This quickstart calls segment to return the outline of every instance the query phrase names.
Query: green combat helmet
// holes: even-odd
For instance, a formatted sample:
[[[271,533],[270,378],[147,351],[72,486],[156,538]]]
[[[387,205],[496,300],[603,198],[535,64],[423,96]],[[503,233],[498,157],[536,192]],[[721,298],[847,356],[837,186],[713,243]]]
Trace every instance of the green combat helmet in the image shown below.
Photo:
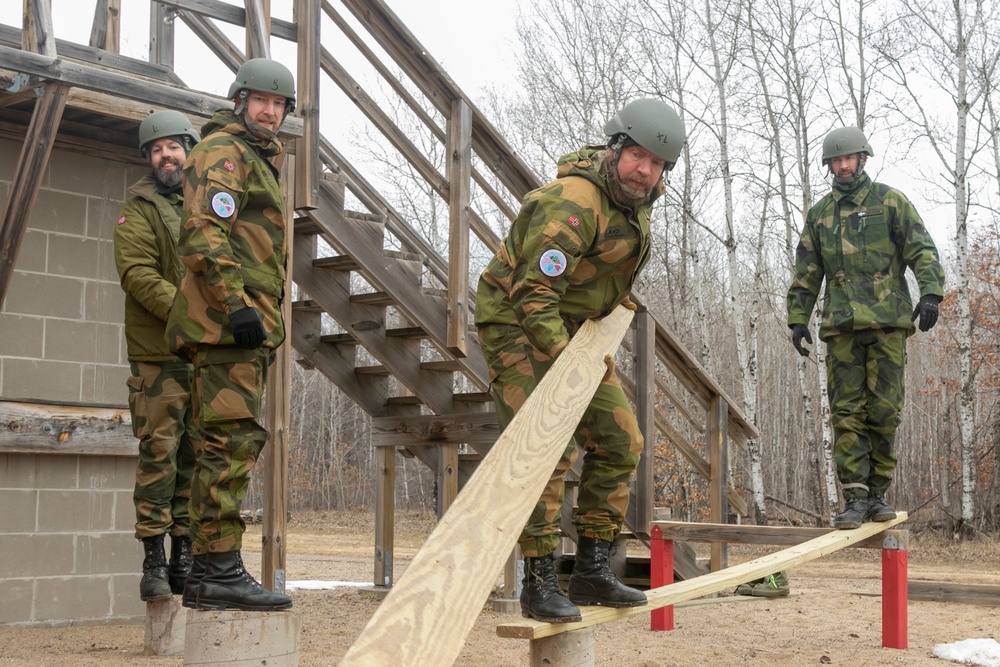
[[[236,77],[229,90],[228,99],[235,99],[239,94],[240,100],[235,111],[239,115],[245,108],[246,91],[254,91],[283,96],[288,100],[285,109],[285,115],[293,111],[295,106],[295,93],[293,76],[287,68],[277,61],[265,58],[257,58],[246,61],[242,64],[237,72]]]
[[[824,140],[822,162],[823,166],[829,166],[833,158],[854,154],[873,156],[874,153],[864,133],[858,127],[845,127],[836,129],[828,133]],[[859,160],[858,167],[852,177],[846,178],[841,178],[834,175],[835,182],[841,189],[851,189],[860,178],[863,168],[862,160]]]
[[[200,141],[200,136],[187,118],[180,112],[173,110],[161,110],[152,113],[140,123],[139,132],[139,140],[140,152],[143,158],[149,159],[148,145],[158,139],[168,137],[178,137],[186,152],[190,152],[194,145]]]
[[[605,124],[604,129],[605,134],[613,138],[620,134],[625,134],[636,143],[665,161],[667,172],[674,167],[680,155],[686,136],[684,125],[676,111],[660,100],[646,98],[631,102]]]

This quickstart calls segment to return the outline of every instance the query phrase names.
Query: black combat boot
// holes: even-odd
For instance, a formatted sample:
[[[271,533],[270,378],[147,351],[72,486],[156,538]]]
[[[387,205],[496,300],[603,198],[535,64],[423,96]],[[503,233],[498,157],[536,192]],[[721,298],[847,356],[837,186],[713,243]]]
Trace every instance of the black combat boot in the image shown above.
[[[854,498],[846,501],[846,507],[844,511],[834,517],[834,527],[837,529],[855,529],[860,527],[867,517],[869,502],[869,498]]]
[[[186,580],[183,591],[182,600],[182,606],[188,608],[197,608],[198,592],[201,580],[204,575],[206,568],[206,554],[193,555],[191,570]]]
[[[140,581],[140,598],[144,601],[167,599],[171,596],[171,589],[168,581],[167,564],[164,548],[164,534],[141,539],[145,554],[142,566],[143,575]]]
[[[621,583],[609,566],[609,554],[612,543],[596,538],[580,537],[577,546],[576,558],[573,571],[568,583],[568,597],[574,603],[580,605],[598,605],[617,608],[645,606],[648,602],[646,595],[641,591],[628,587]]]
[[[884,498],[880,495],[868,497],[868,517],[871,521],[878,522],[885,522],[890,521],[896,518],[896,512],[894,508],[885,502]]]
[[[578,622],[582,620],[580,610],[567,599],[560,589],[555,571],[553,556],[551,554],[541,557],[528,557],[524,559],[525,572],[520,599],[522,617],[531,618],[545,622]]]
[[[168,578],[172,594],[183,594],[185,587],[186,581],[191,572],[192,562],[191,540],[189,536],[185,535],[171,538],[171,553],[168,566]]]
[[[239,550],[221,553],[210,553],[205,555],[205,572],[201,578],[195,608],[220,610],[235,609],[250,611],[272,611],[288,609],[292,606],[292,600],[288,596],[264,590],[260,584],[245,570]]]

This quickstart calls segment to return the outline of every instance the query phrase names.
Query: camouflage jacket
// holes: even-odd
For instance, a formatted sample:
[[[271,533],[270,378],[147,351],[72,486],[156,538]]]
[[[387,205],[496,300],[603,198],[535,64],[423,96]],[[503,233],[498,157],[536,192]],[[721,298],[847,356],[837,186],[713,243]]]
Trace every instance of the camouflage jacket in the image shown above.
[[[867,329],[894,328],[912,333],[912,303],[905,277],[906,266],[911,268],[919,285],[920,295],[943,295],[944,276],[937,249],[916,210],[901,192],[864,176],[858,188],[849,194],[835,189],[809,209],[798,246],[795,271],[787,296],[788,325],[807,324],[825,278],[826,284],[820,338],[826,338],[841,333]]]
[[[144,177],[129,188],[130,197],[124,204],[113,234],[115,263],[125,295],[125,332],[128,361],[161,362],[178,360],[167,347],[165,339],[166,321],[180,280],[181,270],[177,255],[176,248],[180,227],[182,200],[179,190],[164,194],[159,192],[154,178],[151,174]]]
[[[275,140],[258,139],[248,131],[240,118],[229,110],[219,110],[203,128],[203,140],[194,147],[184,165],[184,206],[178,251],[184,270],[177,297],[172,307],[168,324],[168,341],[172,349],[179,350],[198,344],[234,345],[228,314],[244,308],[254,307],[262,321],[266,337],[265,347],[275,348],[283,341],[285,333],[280,307],[284,286],[287,253],[284,199],[277,171],[267,159],[280,153],[283,147]]]
[[[475,313],[476,326],[495,324],[519,326],[536,349],[555,357],[585,320],[603,318],[628,297],[635,280],[651,254],[650,221],[651,202],[634,210],[619,208],[609,196],[604,149],[600,146],[588,146],[559,159],[556,180],[525,195],[520,211],[501,247],[481,275],[478,286]],[[661,182],[657,187],[656,196],[663,194]]]

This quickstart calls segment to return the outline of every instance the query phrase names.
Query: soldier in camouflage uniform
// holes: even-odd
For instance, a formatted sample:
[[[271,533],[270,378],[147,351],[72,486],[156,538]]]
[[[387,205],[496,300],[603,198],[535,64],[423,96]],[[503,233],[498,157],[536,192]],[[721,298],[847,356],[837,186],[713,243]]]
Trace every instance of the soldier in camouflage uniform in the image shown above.
[[[630,103],[605,125],[608,145],[588,146],[559,159],[557,180],[528,193],[505,241],[480,278],[474,317],[490,373],[491,388],[501,428],[506,427],[585,320],[604,318],[621,303],[635,309],[628,297],[635,280],[651,254],[650,211],[654,200],[664,192],[662,178],[677,162],[686,136],[682,122],[675,111],[659,100],[645,99]],[[525,579],[520,601],[523,616],[551,622],[573,622],[581,618],[577,604],[629,607],[646,605],[646,595],[622,584],[608,566],[609,551],[620,530],[629,499],[629,483],[644,445],[637,421],[612,367],[604,377],[523,531],[519,543],[525,559]],[[558,546],[564,475],[577,457],[577,444],[585,451],[574,523],[579,540],[567,597],[559,590],[552,555]]]
[[[293,602],[287,596],[264,590],[244,569],[240,552],[245,525],[239,514],[251,472],[265,443],[266,432],[261,423],[261,407],[269,360],[286,335],[279,305],[283,295],[287,254],[285,204],[276,168],[268,161],[283,150],[275,135],[295,102],[294,81],[287,67],[268,59],[251,59],[242,65],[228,93],[236,108],[219,110],[203,128],[204,138],[191,153],[184,167],[184,211],[178,253],[185,269],[168,321],[168,340],[173,348],[190,356],[194,364],[194,399],[196,423],[201,435],[191,501],[194,566],[182,599],[184,606],[202,609],[276,610],[289,608]]]
[[[165,341],[166,320],[180,280],[180,267],[176,251],[182,207],[181,168],[187,154],[200,139],[187,118],[177,111],[165,110],[153,113],[141,122],[139,130],[140,152],[150,163],[153,171],[132,185],[114,231],[115,261],[125,295],[125,332],[131,375],[127,381],[133,432],[139,440],[139,455],[134,492],[136,515],[136,537],[142,541],[145,554],[140,590],[141,600],[165,599],[181,593],[191,567],[191,549],[188,508],[197,434],[193,424],[191,400],[192,365],[169,351]],[[171,556],[168,564],[164,549],[164,535],[171,535]]]
[[[834,452],[846,508],[833,519],[836,529],[858,528],[865,520],[889,521],[897,515],[885,499],[896,463],[893,446],[904,400],[904,376],[907,337],[914,332],[914,320],[925,333],[936,323],[945,280],[936,247],[912,204],[900,191],[872,180],[863,170],[868,156],[874,154],[864,134],[858,128],[848,127],[831,131],[824,141],[823,160],[834,177],[833,189],[809,210],[798,246],[795,274],[787,295],[788,322],[796,350],[805,357],[810,352],[801,342],[813,343],[807,325],[824,280],[827,284],[819,335],[827,344],[826,358],[832,420],[835,435]],[[914,273],[921,295],[913,308],[905,276],[907,266]]]

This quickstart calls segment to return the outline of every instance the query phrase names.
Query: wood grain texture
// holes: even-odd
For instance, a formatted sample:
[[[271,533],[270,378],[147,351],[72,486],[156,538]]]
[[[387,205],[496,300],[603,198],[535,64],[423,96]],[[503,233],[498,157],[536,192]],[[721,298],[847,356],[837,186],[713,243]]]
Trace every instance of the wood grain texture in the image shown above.
[[[367,665],[440,666],[453,664],[529,514],[606,370],[604,357],[615,352],[632,318],[632,312],[620,306],[607,319],[587,322],[570,343],[501,436],[409,566],[397,586],[393,588],[342,661],[343,666]]]
[[[649,604],[644,607],[617,609],[598,607],[582,607],[582,622],[557,624],[528,620],[497,626],[497,634],[502,638],[537,639],[639,614],[647,614],[654,610],[733,588],[739,584],[790,568],[856,544],[903,522],[908,518],[906,512],[897,512],[897,519],[882,523],[869,522],[854,530],[835,530],[793,547],[716,572],[648,591],[647,596]]]

